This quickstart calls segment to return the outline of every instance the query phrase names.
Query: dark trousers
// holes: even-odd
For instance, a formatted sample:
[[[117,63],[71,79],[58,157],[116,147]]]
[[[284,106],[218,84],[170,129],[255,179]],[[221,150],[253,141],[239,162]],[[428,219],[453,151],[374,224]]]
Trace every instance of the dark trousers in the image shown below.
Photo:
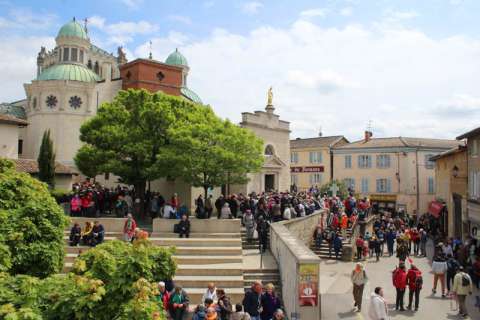
[[[74,235],[70,237],[70,245],[72,246],[76,246],[80,243],[81,237],[80,235]]]
[[[453,283],[454,278],[455,274],[454,274],[447,272],[446,281],[447,291],[449,292],[451,290],[451,286]]]
[[[184,312],[185,314],[185,309],[183,308],[177,308],[173,310],[172,309],[171,315],[173,320],[183,320]]]
[[[208,220],[209,219],[210,219],[211,216],[213,211],[213,208],[207,208],[206,211]]]
[[[414,243],[414,254],[417,255],[419,254],[419,242],[417,241],[415,242]]]
[[[357,245],[357,260],[361,260],[362,259],[362,255],[363,247],[358,247]]]
[[[392,256],[394,252],[394,243],[387,243],[388,250],[389,256]]]
[[[413,298],[415,295],[415,309],[418,309],[419,305],[419,296],[421,289],[417,289],[413,290],[409,289],[409,302],[408,306],[409,310],[412,306]]]
[[[189,238],[189,234],[190,233],[181,231],[179,234],[179,238],[183,238],[185,236],[187,238]]]
[[[258,238],[260,238],[259,247],[260,252],[265,252],[267,248],[267,240],[268,240],[266,235],[263,235]]]
[[[405,289],[402,289],[396,288],[396,309],[404,309],[404,299]]]

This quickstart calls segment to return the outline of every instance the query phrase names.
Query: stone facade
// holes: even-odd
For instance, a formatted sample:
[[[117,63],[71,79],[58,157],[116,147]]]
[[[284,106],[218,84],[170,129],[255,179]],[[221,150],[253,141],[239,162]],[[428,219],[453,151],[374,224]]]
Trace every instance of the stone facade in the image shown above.
[[[332,148],[336,146],[340,146],[348,143],[348,140],[341,136],[320,137],[303,139],[298,138],[290,141],[291,157],[291,183],[296,187],[298,191],[304,191],[315,185],[319,187],[330,182],[333,175],[333,163]]]
[[[447,233],[449,237],[460,237],[464,239],[468,233],[467,210],[467,152],[465,146],[461,146],[435,156],[432,160],[435,160],[435,179],[437,183],[436,192],[435,196],[438,201],[444,202],[447,209],[448,215],[446,221]]]
[[[456,139],[467,139],[467,165],[468,171],[467,180],[468,180],[467,199],[468,229],[468,234],[479,240],[480,240],[480,167],[480,128],[477,128],[460,136]]]
[[[242,121],[239,126],[253,131],[255,135],[264,141],[264,154],[265,158],[263,166],[260,172],[249,174],[249,182],[245,185],[232,187],[232,192],[247,194],[254,192],[258,193],[263,191],[270,190],[287,191],[290,187],[290,136],[289,122],[280,120],[278,115],[273,113],[274,110],[273,105],[267,105],[266,111],[255,111],[254,113],[242,112]]]
[[[369,138],[341,146],[333,149],[334,161],[333,159],[334,179],[343,180],[360,197],[369,197],[373,204],[375,209],[386,210],[402,210],[410,214],[422,214],[427,212],[429,203],[435,199],[435,179],[434,162],[430,161],[433,156],[459,145],[458,141],[450,140],[397,137],[391,138]]]

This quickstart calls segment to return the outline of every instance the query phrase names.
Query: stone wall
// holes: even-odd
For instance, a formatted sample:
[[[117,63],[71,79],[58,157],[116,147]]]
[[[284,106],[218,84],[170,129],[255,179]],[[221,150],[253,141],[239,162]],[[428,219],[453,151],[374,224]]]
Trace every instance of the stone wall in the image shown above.
[[[317,306],[307,307],[300,306],[299,296],[299,267],[303,264],[317,264],[320,271],[320,258],[305,245],[313,234],[312,226],[316,226],[321,216],[321,212],[303,218],[275,223],[271,224],[270,233],[270,243],[271,251],[275,258],[279,267],[282,285],[282,295],[286,311],[289,317],[294,313],[299,313],[301,319],[320,319],[321,315],[320,285],[317,289],[318,295],[318,302]]]

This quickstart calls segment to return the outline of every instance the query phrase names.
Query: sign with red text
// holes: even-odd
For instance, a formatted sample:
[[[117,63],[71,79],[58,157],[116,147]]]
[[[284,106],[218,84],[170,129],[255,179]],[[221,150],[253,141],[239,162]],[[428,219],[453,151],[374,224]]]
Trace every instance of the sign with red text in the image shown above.
[[[291,167],[291,172],[294,173],[319,173],[324,172],[324,166],[308,166],[306,167]]]
[[[318,291],[319,283],[318,279],[319,275],[319,264],[301,264],[299,267],[299,288],[298,286],[299,294],[299,298],[300,306],[318,306]]]

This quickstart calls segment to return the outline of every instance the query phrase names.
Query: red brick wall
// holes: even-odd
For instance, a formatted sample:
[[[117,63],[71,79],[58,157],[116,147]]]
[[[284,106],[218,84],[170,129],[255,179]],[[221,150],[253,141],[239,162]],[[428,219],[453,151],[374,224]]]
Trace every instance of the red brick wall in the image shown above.
[[[138,59],[121,66],[120,69],[120,73],[122,80],[122,89],[126,89],[131,88],[138,89],[142,88],[152,92],[162,91],[163,92],[172,95],[180,96],[181,94],[180,90],[182,83],[182,70],[181,68],[168,65],[152,60]],[[162,80],[160,80],[157,75],[160,71],[164,76]],[[127,76],[128,72],[131,76]]]

